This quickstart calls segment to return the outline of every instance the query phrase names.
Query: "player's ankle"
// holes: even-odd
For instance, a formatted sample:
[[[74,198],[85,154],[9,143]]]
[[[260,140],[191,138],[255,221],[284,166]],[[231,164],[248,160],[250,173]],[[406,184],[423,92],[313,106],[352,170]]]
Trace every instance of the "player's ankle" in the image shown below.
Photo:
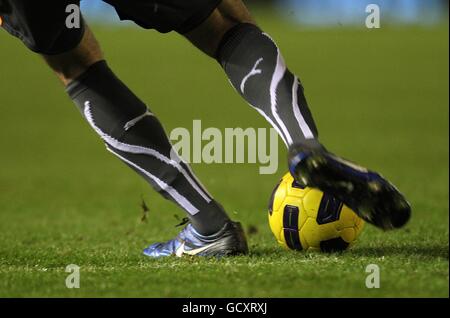
[[[289,151],[290,155],[296,154],[296,153],[304,151],[322,151],[327,149],[316,139],[308,139],[301,142],[295,143],[289,147]]]
[[[208,203],[209,207],[206,211],[201,211],[195,215],[190,217],[190,221],[196,232],[198,232],[200,235],[207,236],[213,235],[219,232],[227,223],[231,221],[222,206],[214,200]]]

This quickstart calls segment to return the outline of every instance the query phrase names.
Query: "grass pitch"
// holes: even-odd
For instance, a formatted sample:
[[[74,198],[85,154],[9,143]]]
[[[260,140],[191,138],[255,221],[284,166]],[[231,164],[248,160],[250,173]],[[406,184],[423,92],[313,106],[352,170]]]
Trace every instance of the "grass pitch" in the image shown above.
[[[261,25],[277,39],[292,70],[300,75],[324,142],[331,150],[379,171],[396,183],[411,201],[414,215],[410,224],[403,230],[385,233],[367,225],[355,249],[342,254],[295,253],[278,247],[268,227],[266,207],[272,188],[285,172],[285,151],[280,143],[280,167],[276,175],[259,175],[257,165],[194,165],[195,170],[214,196],[221,202],[235,219],[242,221],[249,232],[250,256],[219,260],[179,259],[150,260],[141,255],[141,250],[151,242],[168,239],[177,234],[175,214],[182,218],[183,213],[155,193],[133,172],[107,152],[66,96],[63,89],[38,56],[31,54],[16,40],[0,32],[0,220],[0,297],[110,297],[414,297],[449,297],[448,228],[448,109],[448,30],[446,25],[438,28],[384,28],[377,30],[336,28],[320,30],[306,30],[272,19],[260,17]],[[267,123],[234,92],[217,64],[199,53],[176,34],[165,36],[135,28],[95,27],[96,33],[111,65],[117,73],[149,106],[160,118],[168,131],[176,127],[192,127],[192,119],[201,119],[204,127],[268,127]],[[67,289],[65,269],[70,263],[81,266],[81,289]],[[365,288],[366,268],[370,264],[379,264],[381,271],[381,289]],[[141,196],[151,208],[146,222],[142,222]]]

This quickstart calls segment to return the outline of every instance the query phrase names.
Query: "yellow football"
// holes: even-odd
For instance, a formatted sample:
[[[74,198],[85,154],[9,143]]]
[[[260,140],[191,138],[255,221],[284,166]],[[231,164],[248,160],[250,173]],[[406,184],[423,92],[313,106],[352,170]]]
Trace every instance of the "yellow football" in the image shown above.
[[[347,249],[355,243],[363,228],[364,222],[356,213],[336,198],[317,189],[300,186],[288,172],[276,186],[272,194],[269,204],[269,223],[271,230],[279,244],[287,248],[300,251],[313,250],[328,252],[342,251]]]

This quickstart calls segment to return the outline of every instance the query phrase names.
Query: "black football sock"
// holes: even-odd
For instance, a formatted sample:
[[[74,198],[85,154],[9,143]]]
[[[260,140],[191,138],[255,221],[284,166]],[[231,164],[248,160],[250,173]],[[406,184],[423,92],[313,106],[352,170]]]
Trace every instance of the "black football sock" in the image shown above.
[[[312,148],[322,148],[318,140],[318,132],[307,104],[302,85],[297,77],[287,69],[283,58],[277,46],[270,36],[264,33],[256,26],[252,24],[243,23],[236,26],[227,32],[222,41],[217,53],[217,59],[224,69],[234,87],[248,103],[264,116],[277,131],[288,147],[302,145]]]
[[[194,227],[200,234],[207,235],[215,233],[221,229],[228,219],[224,210],[208,193],[195,176],[189,166],[172,150],[172,146],[166,135],[160,122],[149,110],[144,103],[115,76],[104,60],[93,65],[80,77],[68,85],[67,91],[85,118],[106,144],[107,149],[146,179],[157,191],[184,209]]]

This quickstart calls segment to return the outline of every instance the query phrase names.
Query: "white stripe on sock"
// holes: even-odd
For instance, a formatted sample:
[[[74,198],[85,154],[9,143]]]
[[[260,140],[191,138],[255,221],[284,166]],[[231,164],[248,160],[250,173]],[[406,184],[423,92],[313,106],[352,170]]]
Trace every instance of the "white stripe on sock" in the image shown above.
[[[168,164],[174,167],[183,174],[183,175],[195,190],[204,198],[207,203],[211,202],[211,199],[190,176],[188,173],[178,162],[167,157],[155,150],[150,148],[123,143],[112,137],[103,132],[99,127],[97,127],[93,118],[90,106],[90,102],[86,100],[85,104],[84,113],[86,118],[89,123],[105,142],[115,148],[122,151],[134,154],[144,154],[152,156],[167,164]]]
[[[283,134],[280,129],[272,120],[269,116],[260,109],[250,104],[250,106],[260,113],[272,126],[278,133],[281,138],[286,145],[289,146],[289,145],[286,140]]]
[[[293,102],[292,104],[295,117],[296,118],[299,125],[303,134],[306,139],[315,139],[314,135],[305,120],[301,113],[300,106],[299,108],[298,101],[298,97],[299,81],[297,77],[295,75],[292,93],[293,95]]]
[[[123,161],[140,171],[145,175],[155,182],[161,189],[167,193],[181,206],[190,214],[193,215],[197,214],[200,211],[194,206],[182,195],[175,189],[147,171],[129,160],[114,152],[111,148],[107,147],[106,149],[115,155]]]
[[[145,110],[147,111],[143,114],[131,120],[124,125],[124,129],[127,131],[134,126],[140,121],[144,118],[148,116],[154,116],[154,114],[147,110]]]
[[[258,65],[265,59],[261,58],[257,60],[254,66],[250,72],[250,73],[245,76],[241,83],[240,88],[242,94],[245,94],[245,86],[248,80],[252,77],[256,75],[262,74],[262,70],[261,69],[257,69]]]
[[[201,188],[211,199],[209,199],[208,204],[212,199],[213,197],[212,196],[207,189],[206,189],[198,178],[193,171],[191,167],[183,158],[178,156],[178,153],[177,156],[178,157],[180,161],[184,163],[190,175],[197,183]]]
[[[270,87],[271,107],[272,113],[276,121],[279,125],[285,136],[288,146],[292,145],[293,143],[292,137],[291,137],[287,128],[280,117],[277,112],[277,89],[279,84],[284,76],[286,72],[286,66],[283,58],[277,48],[278,53],[277,60],[277,64],[275,68]]]

